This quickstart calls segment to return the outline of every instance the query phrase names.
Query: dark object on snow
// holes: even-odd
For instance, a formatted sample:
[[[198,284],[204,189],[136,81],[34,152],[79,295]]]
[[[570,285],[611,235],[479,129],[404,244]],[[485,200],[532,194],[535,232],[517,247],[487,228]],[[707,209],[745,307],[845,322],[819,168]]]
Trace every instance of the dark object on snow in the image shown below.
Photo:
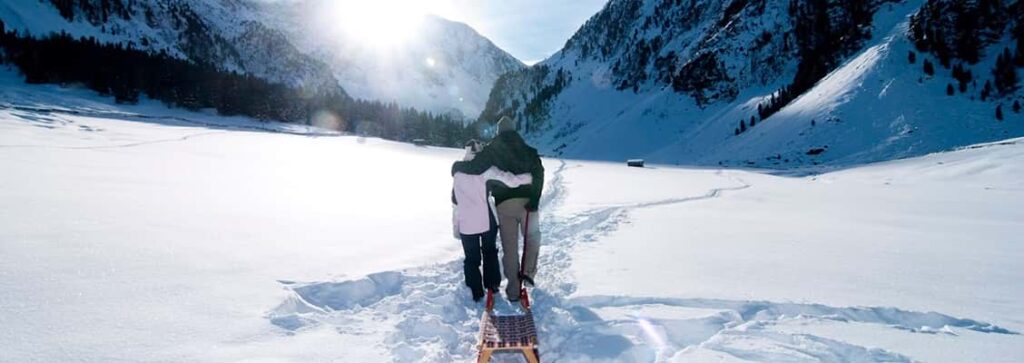
[[[417,146],[425,146],[427,145],[427,141],[424,139],[418,138],[412,140],[412,143]]]
[[[645,163],[646,162],[642,159],[629,159],[631,160],[627,160],[627,166],[632,167],[644,167]]]
[[[823,148],[812,148],[807,151],[806,154],[812,156],[818,155],[824,152],[826,150]]]

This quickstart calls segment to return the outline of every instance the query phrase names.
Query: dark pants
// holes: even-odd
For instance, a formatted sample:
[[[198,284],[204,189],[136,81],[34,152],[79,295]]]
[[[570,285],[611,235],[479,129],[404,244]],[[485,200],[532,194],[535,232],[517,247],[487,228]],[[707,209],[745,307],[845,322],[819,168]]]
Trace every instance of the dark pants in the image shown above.
[[[500,270],[496,242],[497,229],[493,227],[490,231],[480,234],[468,235],[460,234],[465,255],[464,264],[465,283],[472,291],[474,298],[484,296],[484,287],[497,290],[501,281]],[[481,274],[480,270],[481,260],[483,264],[483,281],[481,281]]]

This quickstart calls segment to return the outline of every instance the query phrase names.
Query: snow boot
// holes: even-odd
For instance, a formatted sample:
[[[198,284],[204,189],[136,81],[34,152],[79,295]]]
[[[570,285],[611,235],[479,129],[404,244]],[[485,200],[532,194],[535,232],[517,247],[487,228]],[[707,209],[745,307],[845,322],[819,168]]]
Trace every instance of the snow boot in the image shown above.
[[[535,287],[535,284],[532,278],[524,274],[519,274],[518,276],[520,280],[521,281],[531,287]]]

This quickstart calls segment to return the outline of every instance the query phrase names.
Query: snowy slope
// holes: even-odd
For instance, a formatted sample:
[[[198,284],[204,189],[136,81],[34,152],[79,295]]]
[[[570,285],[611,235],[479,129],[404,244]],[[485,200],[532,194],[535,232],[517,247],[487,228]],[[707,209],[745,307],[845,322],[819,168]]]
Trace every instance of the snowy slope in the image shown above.
[[[577,33],[561,52],[534,67],[499,80],[481,120],[488,123],[499,114],[510,114],[521,120],[521,129],[549,155],[606,160],[645,158],[658,162],[703,165],[738,165],[788,169],[817,164],[848,165],[921,155],[965,145],[1024,135],[1024,114],[1005,112],[1015,100],[1023,100],[1020,91],[995,99],[977,100],[981,86],[990,76],[998,52],[1013,43],[1007,34],[983,50],[981,62],[967,66],[977,77],[966,94],[946,95],[947,84],[956,84],[948,69],[939,68],[934,76],[923,74],[921,64],[926,59],[938,65],[934,56],[922,52],[914,64],[908,63],[908,52],[915,49],[909,40],[908,17],[917,12],[925,0],[881,2],[870,24],[871,37],[855,45],[828,75],[789,105],[740,135],[734,135],[741,119],[748,125],[760,105],[797,73],[796,49],[791,36],[795,21],[787,10],[788,2],[756,1],[709,2],[613,1]],[[1004,121],[996,121],[994,109],[1001,104],[1006,116]],[[807,155],[813,149],[823,149],[819,155]],[[557,87],[560,73],[566,81]],[[693,19],[676,24],[674,19]],[[740,10],[729,10],[736,3]]]
[[[249,73],[268,80],[315,89],[335,89],[337,85],[324,64],[300,52],[284,40],[280,32],[261,24],[254,6],[241,0],[187,1],[146,0],[127,2],[116,0],[79,2],[73,9],[73,21],[69,21],[60,15],[59,9],[47,1],[0,1],[0,18],[8,29],[39,36],[57,32],[64,32],[77,37],[93,37],[103,42],[131,44],[134,48],[165,52],[181,58],[213,64],[227,70]],[[83,11],[89,5],[93,11]]]
[[[71,361],[470,361],[482,306],[471,301],[461,281],[461,246],[450,237],[449,166],[462,152],[323,133],[319,130],[171,110],[145,99],[136,106],[113,105],[89,92],[48,86],[24,86],[8,71],[0,80],[0,222],[0,361]],[[1018,242],[1024,227],[1024,139],[1010,141],[805,177],[786,177],[741,170],[693,169],[657,166],[640,169],[607,163],[544,159],[548,177],[542,202],[544,243],[534,305],[541,332],[541,355],[550,362],[738,361],[959,362],[966,361],[1011,362],[1024,355],[1023,250]],[[501,356],[495,361],[517,361],[515,356]]]
[[[761,124],[736,138],[725,142],[714,152],[698,159],[706,163],[724,160],[739,164],[752,159],[761,165],[782,166],[781,160],[765,161],[775,155],[801,163],[826,163],[846,165],[908,157],[955,148],[960,146],[1024,135],[1024,114],[1008,112],[1006,120],[1000,121],[994,117],[995,105],[1002,104],[1005,110],[1015,100],[1024,98],[1018,93],[1000,99],[983,102],[966,95],[946,95],[946,85],[956,83],[946,70],[941,70],[932,78],[921,72],[920,61],[910,64],[906,55],[915,49],[906,36],[908,32],[905,15],[917,5],[912,1],[876,15],[876,29],[889,29],[885,32],[876,31],[878,40],[853,57],[788,106]],[[984,61],[971,68],[984,79],[1003,43],[989,48]],[[678,143],[659,151],[659,155],[696,153],[692,147]],[[817,156],[809,156],[805,153],[812,148],[826,148],[825,152]],[[720,134],[730,132],[732,125],[711,129]],[[970,88],[972,94],[980,90],[980,82]],[[714,138],[706,131],[695,138]],[[743,105],[731,111],[749,110]]]

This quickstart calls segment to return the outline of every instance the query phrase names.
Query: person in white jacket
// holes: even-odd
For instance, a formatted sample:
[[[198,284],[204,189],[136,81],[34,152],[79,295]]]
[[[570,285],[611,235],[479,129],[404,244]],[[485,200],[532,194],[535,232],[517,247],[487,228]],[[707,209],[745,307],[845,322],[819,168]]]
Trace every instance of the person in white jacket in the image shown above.
[[[474,301],[479,301],[485,294],[484,288],[497,292],[501,282],[501,276],[496,244],[497,224],[487,189],[487,181],[494,180],[513,188],[531,183],[533,177],[528,173],[515,175],[492,166],[483,173],[476,175],[457,172],[453,174],[453,189],[452,193],[453,211],[453,229],[454,237],[461,240],[465,254],[464,265],[465,283],[471,290]],[[482,147],[477,141],[472,140],[466,144],[466,155],[464,160],[471,160]],[[483,279],[481,279],[481,261],[483,265]]]

